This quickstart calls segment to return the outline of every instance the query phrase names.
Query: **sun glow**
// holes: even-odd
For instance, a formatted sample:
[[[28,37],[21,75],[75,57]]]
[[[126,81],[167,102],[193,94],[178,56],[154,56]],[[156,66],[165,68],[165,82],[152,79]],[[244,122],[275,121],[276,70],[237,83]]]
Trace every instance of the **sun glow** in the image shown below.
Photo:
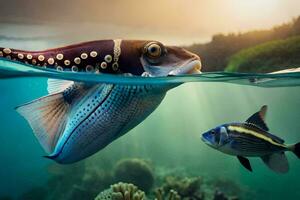
[[[260,29],[271,28],[275,21],[284,21],[281,19],[281,15],[285,15],[286,5],[283,0],[227,0],[224,8],[226,11],[230,11],[228,16],[224,17],[230,20],[232,24],[236,24],[235,26],[231,26],[231,24],[227,24],[229,31],[245,31],[251,29]]]
[[[240,15],[250,17],[262,17],[271,13],[275,12],[279,8],[281,3],[280,0],[231,0],[233,1],[232,3],[235,8],[239,13]]]

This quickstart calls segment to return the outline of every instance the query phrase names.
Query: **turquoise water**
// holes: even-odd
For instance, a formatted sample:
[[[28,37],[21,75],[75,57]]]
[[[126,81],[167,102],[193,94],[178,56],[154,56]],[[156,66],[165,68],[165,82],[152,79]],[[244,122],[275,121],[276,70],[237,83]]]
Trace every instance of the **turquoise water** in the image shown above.
[[[0,78],[32,77],[42,77],[80,81],[95,83],[104,83],[127,84],[161,84],[172,83],[201,82],[222,82],[233,83],[241,85],[250,85],[262,87],[287,87],[300,86],[300,74],[299,70],[295,70],[295,72],[287,73],[273,73],[268,74],[242,73],[218,72],[209,72],[196,75],[185,75],[173,77],[151,77],[129,76],[118,76],[106,74],[89,74],[83,73],[61,72],[55,70],[40,68],[34,68],[29,65],[0,58]]]
[[[168,174],[190,177],[200,176],[203,182],[201,186],[203,191],[207,187],[214,188],[213,183],[218,182],[221,189],[228,193],[232,193],[243,199],[300,199],[300,187],[298,180],[300,173],[300,162],[292,153],[287,153],[291,171],[283,175],[277,174],[266,168],[260,159],[250,158],[254,172],[250,173],[239,164],[236,158],[218,152],[205,145],[200,139],[200,133],[223,123],[237,121],[243,121],[265,104],[269,106],[267,117],[267,123],[271,132],[285,139],[287,143],[300,142],[300,102],[299,83],[300,73],[267,74],[207,73],[200,75],[177,77],[154,78],[134,77],[123,77],[107,75],[92,75],[65,73],[35,69],[28,66],[1,60],[0,65],[1,78],[0,83],[1,96],[0,101],[1,114],[0,118],[1,130],[0,138],[1,144],[0,196],[9,196],[16,199],[26,199],[23,194],[37,187],[39,192],[44,193],[43,197],[28,199],[71,199],[67,194],[79,185],[86,184],[90,193],[100,192],[110,181],[100,186],[94,183],[98,181],[87,177],[94,169],[102,177],[114,172],[117,162],[124,158],[138,158],[148,160],[154,168],[155,182],[154,188],[160,185],[162,177]],[[62,168],[50,161],[42,157],[44,153],[26,121],[14,111],[14,107],[47,94],[46,87],[47,77],[56,78],[64,78],[79,81],[125,84],[155,84],[188,82],[168,92],[167,96],[157,110],[138,126],[103,150],[76,165],[67,165]],[[64,183],[64,185],[55,187],[48,182],[54,178]],[[82,177],[76,178],[77,174],[83,173]],[[76,192],[78,199],[89,199],[80,197]],[[99,178],[98,182],[105,180]],[[58,193],[65,195],[59,197]],[[38,188],[44,188],[47,192]],[[90,177],[99,177],[94,175]]]

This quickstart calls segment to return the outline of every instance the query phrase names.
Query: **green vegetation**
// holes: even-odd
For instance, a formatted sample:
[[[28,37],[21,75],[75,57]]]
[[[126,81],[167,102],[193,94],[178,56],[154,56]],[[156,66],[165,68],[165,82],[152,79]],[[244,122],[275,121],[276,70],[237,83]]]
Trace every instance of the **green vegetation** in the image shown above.
[[[290,22],[279,26],[274,27],[273,29],[267,30],[252,31],[244,33],[240,33],[236,34],[235,33],[231,33],[227,35],[222,34],[214,35],[209,43],[203,44],[196,44],[186,47],[189,50],[199,55],[202,60],[203,66],[203,71],[223,71],[228,64],[229,58],[243,49],[253,47],[264,43],[269,42],[276,40],[281,40],[300,35],[300,17],[294,19]]]
[[[297,36],[282,40],[278,40],[261,44],[247,49],[242,50],[236,54],[232,56],[229,60],[228,66],[226,67],[225,71],[237,72],[262,72],[260,73],[276,71],[288,68],[296,67],[300,67],[300,36]]]

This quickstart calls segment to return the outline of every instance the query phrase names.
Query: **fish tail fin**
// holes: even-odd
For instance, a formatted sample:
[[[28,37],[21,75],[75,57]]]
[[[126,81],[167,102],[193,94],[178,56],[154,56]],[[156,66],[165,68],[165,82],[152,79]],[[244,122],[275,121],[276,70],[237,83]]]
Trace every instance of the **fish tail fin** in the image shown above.
[[[292,151],[300,160],[300,142],[297,143],[288,147],[289,150]]]
[[[60,93],[51,94],[47,96],[40,98],[16,108],[16,111],[20,114],[26,119],[33,130],[35,135],[44,149],[49,154],[53,152],[57,142],[60,137],[64,131],[66,124],[67,120],[67,116],[69,109],[70,105],[64,100],[63,92],[58,92]]]

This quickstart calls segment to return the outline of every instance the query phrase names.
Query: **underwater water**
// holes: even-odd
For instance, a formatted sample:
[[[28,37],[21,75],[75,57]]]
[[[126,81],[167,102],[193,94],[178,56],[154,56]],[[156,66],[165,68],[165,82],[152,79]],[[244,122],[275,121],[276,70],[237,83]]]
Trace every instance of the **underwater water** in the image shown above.
[[[250,173],[241,166],[235,157],[226,155],[214,150],[203,143],[200,138],[200,134],[220,124],[245,120],[263,105],[268,105],[267,123],[271,132],[284,139],[289,144],[300,142],[300,125],[299,121],[300,113],[300,73],[266,74],[209,73],[198,75],[179,77],[152,78],[136,77],[121,77],[106,75],[91,75],[63,73],[33,69],[25,65],[4,60],[0,60],[0,104],[1,112],[0,119],[1,131],[0,138],[1,144],[0,197],[16,199],[94,199],[96,195],[116,182],[130,180],[144,190],[147,196],[151,199],[157,188],[169,188],[177,190],[181,196],[189,197],[193,199],[212,199],[217,190],[222,192],[226,195],[240,199],[300,199],[299,179],[300,175],[300,162],[293,153],[287,152],[290,167],[290,171],[286,174],[277,174],[271,171],[257,158],[250,158],[254,172]],[[47,94],[47,77],[56,78],[64,78],[80,81],[125,84],[146,84],[180,83],[187,82],[174,89],[170,90],[161,105],[145,121],[98,153],[76,164],[61,166],[43,157],[45,154],[27,123],[14,109],[17,106]]]

